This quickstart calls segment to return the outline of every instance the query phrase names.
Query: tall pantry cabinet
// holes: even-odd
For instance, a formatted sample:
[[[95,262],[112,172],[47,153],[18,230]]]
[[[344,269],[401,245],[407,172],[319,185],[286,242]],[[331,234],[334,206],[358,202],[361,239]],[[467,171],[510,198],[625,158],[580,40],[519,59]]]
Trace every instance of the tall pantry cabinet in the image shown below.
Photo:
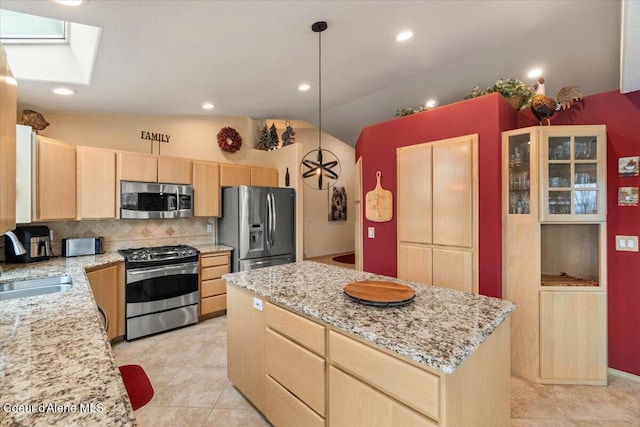
[[[511,343],[511,365],[513,374],[534,382],[574,384],[606,384],[607,376],[606,233],[606,130],[604,126],[555,126],[526,128],[503,133],[503,297],[516,303],[518,308],[512,316]]]
[[[478,293],[478,135],[470,135],[450,139],[398,148],[396,152],[397,157],[398,269],[398,278],[469,292]]]

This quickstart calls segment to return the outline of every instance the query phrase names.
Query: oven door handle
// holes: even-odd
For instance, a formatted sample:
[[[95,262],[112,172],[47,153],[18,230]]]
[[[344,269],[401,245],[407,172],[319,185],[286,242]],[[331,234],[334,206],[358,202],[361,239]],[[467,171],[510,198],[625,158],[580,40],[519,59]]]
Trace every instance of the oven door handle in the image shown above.
[[[192,262],[188,263],[161,266],[159,267],[150,267],[127,270],[126,274],[127,278],[127,284],[151,278],[179,274],[197,274],[198,270],[198,262]]]

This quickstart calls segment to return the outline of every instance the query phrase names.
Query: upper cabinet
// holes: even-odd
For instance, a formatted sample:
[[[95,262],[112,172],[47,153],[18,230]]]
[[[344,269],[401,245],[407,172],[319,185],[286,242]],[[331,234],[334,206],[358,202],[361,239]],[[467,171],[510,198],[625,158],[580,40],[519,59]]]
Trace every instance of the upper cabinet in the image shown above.
[[[477,134],[463,137],[398,148],[397,153],[398,278],[471,292],[478,292],[478,207]]]
[[[16,220],[16,132],[17,100],[17,87],[10,71],[4,49],[0,45],[0,235],[15,228]]]
[[[153,182],[158,182],[180,184],[191,184],[191,161],[188,159],[164,157],[159,157],[155,155],[143,154],[124,152],[118,152],[118,171],[119,180],[130,181]]]
[[[221,164],[220,175],[220,186],[224,187],[242,185],[278,187],[278,170],[275,168],[270,168],[251,166],[225,164]]]
[[[111,150],[82,146],[77,146],[77,215],[78,219],[107,219],[116,218],[116,152]]]
[[[605,221],[606,215],[606,126],[597,125],[593,126],[570,126],[532,127],[504,133],[504,151],[506,172],[505,201],[508,215],[538,215],[541,222],[568,222]]]
[[[210,162],[192,161],[192,181],[194,192],[194,216],[199,217],[220,217],[220,164]]]
[[[37,136],[36,141],[36,201],[34,217],[34,221],[59,220],[72,220],[76,218],[76,147],[53,139]]]

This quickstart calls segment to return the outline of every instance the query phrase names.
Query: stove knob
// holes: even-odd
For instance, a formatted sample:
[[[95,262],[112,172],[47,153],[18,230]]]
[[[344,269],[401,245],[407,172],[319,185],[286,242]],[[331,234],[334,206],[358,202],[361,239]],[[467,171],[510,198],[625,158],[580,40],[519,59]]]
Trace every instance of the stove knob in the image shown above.
[[[134,254],[132,257],[133,260],[137,260],[138,258],[138,256]]]

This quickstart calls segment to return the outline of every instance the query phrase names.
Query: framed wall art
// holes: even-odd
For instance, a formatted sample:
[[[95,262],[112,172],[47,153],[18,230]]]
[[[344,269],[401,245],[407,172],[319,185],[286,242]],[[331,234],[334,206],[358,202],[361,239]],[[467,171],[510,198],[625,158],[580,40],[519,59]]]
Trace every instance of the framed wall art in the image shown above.
[[[619,158],[618,163],[618,173],[620,177],[638,176],[640,172],[640,156],[635,156],[633,157],[623,157]]]
[[[347,221],[347,196],[345,187],[334,187],[328,189],[329,199],[329,221]]]
[[[639,187],[618,187],[618,206],[638,206],[639,194]]]

